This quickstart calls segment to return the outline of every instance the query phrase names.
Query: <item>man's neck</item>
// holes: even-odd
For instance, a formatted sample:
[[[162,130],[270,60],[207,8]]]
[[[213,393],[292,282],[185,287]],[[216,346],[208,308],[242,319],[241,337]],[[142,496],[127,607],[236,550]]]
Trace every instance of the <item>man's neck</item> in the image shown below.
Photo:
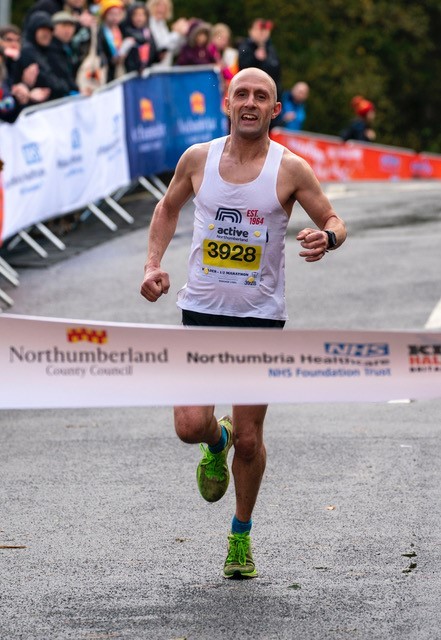
[[[226,150],[232,160],[238,163],[243,164],[253,161],[266,155],[268,151],[270,140],[268,136],[264,135],[258,138],[250,138],[250,139],[232,135],[230,135],[227,144]]]

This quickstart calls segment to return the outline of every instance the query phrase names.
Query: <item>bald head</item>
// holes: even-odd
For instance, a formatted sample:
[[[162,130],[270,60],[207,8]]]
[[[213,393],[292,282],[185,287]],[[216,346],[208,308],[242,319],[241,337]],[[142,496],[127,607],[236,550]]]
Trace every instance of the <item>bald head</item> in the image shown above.
[[[277,91],[275,82],[267,73],[260,69],[253,67],[240,70],[231,80],[228,90],[228,97],[230,98],[234,90],[241,82],[254,83],[262,83],[266,84],[275,102],[277,101]]]

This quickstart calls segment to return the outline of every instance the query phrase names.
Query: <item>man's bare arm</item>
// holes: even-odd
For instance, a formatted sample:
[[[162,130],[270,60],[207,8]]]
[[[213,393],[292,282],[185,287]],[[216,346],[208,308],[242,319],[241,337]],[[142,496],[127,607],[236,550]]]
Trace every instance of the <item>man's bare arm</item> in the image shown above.
[[[144,271],[144,277],[141,287],[141,293],[149,302],[154,302],[163,294],[168,292],[170,285],[169,274],[161,269],[161,261],[166,250],[174,235],[179,217],[180,210],[193,192],[192,174],[191,169],[193,152],[190,148],[183,155],[178,163],[175,173],[165,195],[158,203],[155,208],[149,229],[147,258]]]
[[[290,157],[287,168],[294,172],[296,187],[294,193],[295,198],[318,228],[306,227],[299,232],[297,239],[304,250],[298,254],[308,262],[318,261],[325,255],[329,247],[328,236],[325,231],[332,231],[335,235],[336,243],[333,249],[338,248],[346,239],[346,228],[343,221],[334,210],[330,202],[324,193],[318,180],[309,165],[304,161],[296,157]]]

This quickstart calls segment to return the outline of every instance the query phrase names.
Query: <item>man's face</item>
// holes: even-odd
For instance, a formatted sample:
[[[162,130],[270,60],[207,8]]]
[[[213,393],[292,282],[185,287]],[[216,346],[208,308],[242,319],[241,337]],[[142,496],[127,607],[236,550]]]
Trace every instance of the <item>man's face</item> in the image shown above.
[[[20,35],[18,35],[12,32],[8,32],[4,34],[3,38],[0,38],[0,45],[5,49],[20,51],[21,47],[21,39]]]
[[[76,28],[74,24],[69,22],[67,23],[59,23],[55,25],[54,30],[54,34],[59,40],[65,44],[68,44],[72,39],[75,33]]]
[[[35,40],[37,44],[43,47],[48,47],[51,42],[53,34],[52,30],[47,27],[41,27],[36,30],[35,35]]]
[[[272,118],[278,115],[281,109],[280,103],[276,101],[276,91],[274,83],[269,76],[257,70],[247,69],[234,76],[230,84],[228,96],[225,103],[230,116],[232,130],[236,131],[245,137],[250,138],[258,137],[267,132]]]

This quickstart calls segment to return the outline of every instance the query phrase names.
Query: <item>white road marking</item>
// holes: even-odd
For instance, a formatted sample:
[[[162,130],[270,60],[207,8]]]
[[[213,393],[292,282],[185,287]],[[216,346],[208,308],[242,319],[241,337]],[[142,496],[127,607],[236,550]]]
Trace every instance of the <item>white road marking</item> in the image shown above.
[[[433,310],[426,323],[425,326],[426,329],[441,329],[441,299]]]

